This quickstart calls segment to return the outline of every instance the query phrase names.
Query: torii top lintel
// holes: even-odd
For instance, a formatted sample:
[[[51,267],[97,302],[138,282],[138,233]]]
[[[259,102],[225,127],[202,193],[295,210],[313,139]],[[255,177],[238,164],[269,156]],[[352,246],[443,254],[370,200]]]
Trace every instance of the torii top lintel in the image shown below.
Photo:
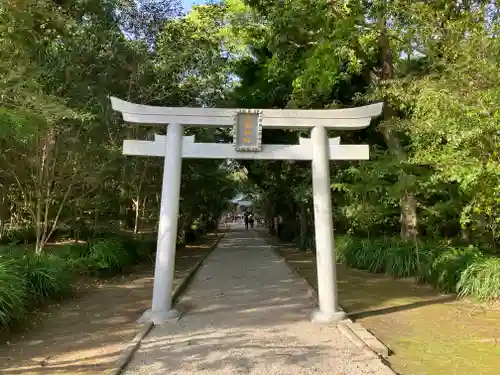
[[[353,130],[366,128],[373,117],[380,115],[383,106],[382,102],[354,108],[338,109],[302,109],[298,110],[292,109],[264,109],[252,110],[225,108],[164,107],[143,105],[128,102],[111,96],[112,109],[121,112],[125,121],[134,123],[155,124],[164,124],[177,123],[189,126],[201,126],[228,127],[233,126],[238,113],[248,111],[260,113],[262,128],[309,128],[319,125],[338,130]]]

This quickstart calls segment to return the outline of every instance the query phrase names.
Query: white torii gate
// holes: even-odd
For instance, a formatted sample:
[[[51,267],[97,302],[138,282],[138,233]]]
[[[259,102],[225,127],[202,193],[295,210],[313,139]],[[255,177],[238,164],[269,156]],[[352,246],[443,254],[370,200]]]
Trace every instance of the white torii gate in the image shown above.
[[[338,305],[329,165],[329,160],[369,160],[369,145],[340,145],[340,138],[328,139],[326,129],[351,130],[366,128],[373,117],[380,115],[382,108],[382,102],[357,108],[324,110],[238,109],[171,107],[160,107],[135,104],[111,97],[112,108],[121,112],[125,121],[135,123],[166,125],[167,136],[155,135],[155,141],[123,140],[123,154],[128,155],[164,157],[163,178],[152,303],[152,307],[139,320],[161,324],[179,316],[178,312],[172,309],[171,302],[175,260],[182,158],[293,160],[311,160],[314,207],[314,216],[317,262],[319,309],[313,315],[313,320],[320,322],[336,322],[342,320],[345,315]],[[300,138],[298,145],[261,145],[262,128],[312,128],[311,138]],[[232,127],[234,132],[233,144],[209,143],[196,143],[193,136],[183,136],[183,126],[214,127]]]

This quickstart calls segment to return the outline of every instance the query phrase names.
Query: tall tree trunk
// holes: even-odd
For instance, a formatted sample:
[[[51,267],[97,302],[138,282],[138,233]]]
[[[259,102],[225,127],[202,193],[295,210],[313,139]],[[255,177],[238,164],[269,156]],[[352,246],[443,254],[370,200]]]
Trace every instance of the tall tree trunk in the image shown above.
[[[141,203],[142,188],[143,184],[146,174],[148,164],[145,164],[142,169],[140,174],[137,188],[136,193],[136,197],[133,201],[134,213],[134,235],[137,235],[139,230],[140,213]]]
[[[418,235],[417,218],[417,201],[413,193],[409,191],[406,188],[400,200],[400,211],[401,237],[406,238],[414,238]],[[384,83],[394,78],[394,69],[392,53],[389,38],[387,34],[386,19],[384,14],[381,14],[379,20],[379,36],[378,41],[381,54],[381,78]],[[390,130],[390,120],[396,117],[396,113],[391,107],[386,97],[383,112],[383,123],[380,127],[389,151],[396,157],[398,161],[402,161],[406,159],[406,154],[397,135]],[[404,171],[401,171],[400,178],[405,186],[407,185],[405,181],[406,177]]]
[[[134,229],[133,231],[135,237],[138,233],[139,229],[140,209],[140,203],[141,199],[139,193],[136,198],[133,200],[134,212]]]
[[[269,201],[266,201],[265,208],[265,219],[267,223],[268,229],[268,233],[271,235],[275,235],[274,223],[273,218],[274,218],[273,211],[271,204]]]
[[[371,68],[365,70],[365,75],[372,89],[394,78],[394,69],[392,53],[386,23],[385,9],[382,9],[378,18],[378,43],[381,55],[381,67],[380,72],[376,72]],[[417,201],[413,193],[406,190],[402,195],[400,199],[400,210],[401,236],[404,238],[416,238],[418,231]],[[380,130],[383,136],[389,151],[400,161],[406,160],[406,155],[399,138],[395,133],[391,132],[389,125],[390,120],[396,117],[396,112],[391,108],[387,97],[384,98],[383,118],[384,122],[380,125]],[[351,46],[359,58],[366,62],[370,59],[356,37],[351,40]],[[401,171],[400,177],[405,185],[405,172]]]
[[[119,208],[118,206],[119,218],[119,228],[123,230],[127,228],[127,207],[130,201],[129,200],[130,179],[128,176],[131,172],[127,167],[129,165],[124,158],[121,159],[120,180],[119,195],[120,199],[118,200]],[[125,133],[125,138],[130,140],[132,132],[131,127],[127,127]]]
[[[35,251],[38,255],[42,251],[47,230],[47,221],[50,190],[51,187],[49,175],[51,153],[55,143],[55,129],[51,128],[41,140],[39,148],[38,163],[39,161],[36,179],[36,192],[35,227],[36,238]]]
[[[148,200],[147,194],[143,200],[141,206],[141,213],[140,222],[141,220],[140,226],[143,230],[144,228],[144,227],[147,222],[146,213],[146,207]]]
[[[61,214],[71,192],[73,187],[75,177],[79,171],[75,169],[62,197],[56,206],[57,210],[52,212],[54,197],[54,185],[56,185],[56,178],[55,174],[58,157],[58,136],[56,128],[50,128],[42,140],[39,149],[39,164],[36,173],[35,183],[36,193],[35,211],[33,215],[35,221],[36,237],[35,251],[37,254],[41,253],[44,247],[56,230]]]
[[[304,202],[300,202],[299,205],[299,212],[300,234],[300,248],[301,250],[305,250],[307,245],[308,225],[308,219],[307,204]]]

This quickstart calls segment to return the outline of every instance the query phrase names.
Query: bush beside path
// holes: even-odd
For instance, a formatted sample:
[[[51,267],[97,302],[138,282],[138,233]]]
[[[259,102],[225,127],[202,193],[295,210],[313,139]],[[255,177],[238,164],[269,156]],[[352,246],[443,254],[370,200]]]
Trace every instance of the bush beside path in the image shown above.
[[[135,335],[140,326],[136,321],[142,312],[150,306],[152,293],[153,269],[150,264],[137,266],[127,273],[99,279],[86,277],[74,285],[74,295],[72,299],[54,302],[35,312],[28,313],[25,325],[14,332],[3,331],[0,335],[1,340],[0,351],[0,372],[7,374],[41,375],[46,374],[105,374],[121,352]],[[218,235],[208,234],[176,252],[175,284],[179,282],[202,257],[206,255],[217,241]]]

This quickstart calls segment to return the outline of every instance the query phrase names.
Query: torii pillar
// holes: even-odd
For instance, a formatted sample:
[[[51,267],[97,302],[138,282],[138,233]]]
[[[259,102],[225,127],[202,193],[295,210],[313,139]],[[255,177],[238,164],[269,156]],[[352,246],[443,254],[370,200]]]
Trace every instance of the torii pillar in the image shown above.
[[[329,165],[329,160],[369,160],[369,145],[340,145],[340,138],[328,139],[327,129],[354,130],[369,126],[371,119],[381,113],[382,103],[355,108],[330,110],[271,110],[165,107],[144,106],[111,98],[113,109],[122,112],[125,122],[167,125],[167,136],[155,135],[155,141],[125,140],[123,153],[129,155],[165,157],[164,166],[152,307],[141,317],[140,321],[162,324],[178,317],[179,313],[172,308],[172,297],[179,206],[182,158],[290,160],[311,160],[312,174],[318,284],[319,309],[313,313],[312,320],[319,322],[338,322],[346,317],[338,304]],[[299,145],[261,145],[262,127],[271,128],[312,128],[311,139],[301,138]],[[196,143],[193,136],[183,136],[183,126],[220,127],[234,127],[234,144]]]

